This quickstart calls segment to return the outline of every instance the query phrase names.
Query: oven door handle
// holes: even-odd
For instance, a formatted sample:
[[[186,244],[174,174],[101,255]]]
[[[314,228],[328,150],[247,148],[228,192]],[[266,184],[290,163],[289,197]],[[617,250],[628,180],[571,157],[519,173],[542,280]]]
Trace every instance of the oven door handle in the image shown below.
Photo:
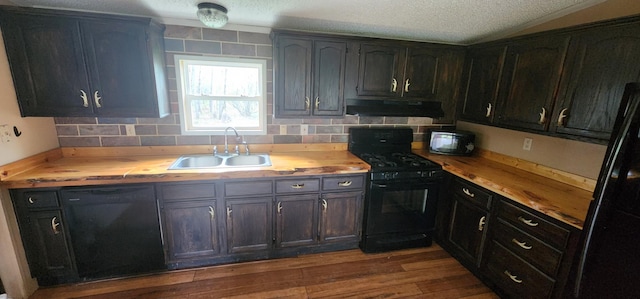
[[[372,182],[372,185],[380,188],[386,188],[387,186],[387,184],[381,184]]]

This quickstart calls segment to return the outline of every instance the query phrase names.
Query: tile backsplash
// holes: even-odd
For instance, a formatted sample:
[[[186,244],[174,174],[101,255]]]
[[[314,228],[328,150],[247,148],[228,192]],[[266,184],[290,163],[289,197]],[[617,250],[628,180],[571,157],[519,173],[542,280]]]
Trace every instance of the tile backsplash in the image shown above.
[[[179,123],[177,86],[175,77],[174,54],[260,58],[267,59],[268,75],[267,135],[244,136],[247,143],[260,144],[316,143],[342,143],[347,142],[349,127],[360,126],[408,126],[414,128],[414,141],[423,141],[424,133],[430,128],[441,128],[441,124],[433,124],[431,118],[421,117],[363,117],[348,115],[336,118],[277,119],[273,117],[273,79],[272,45],[269,34],[167,25],[165,33],[165,44],[169,94],[172,114],[163,118],[117,118],[83,117],[58,117],[54,119],[59,142],[61,147],[91,147],[193,145],[223,144],[224,137],[216,135],[206,136],[181,135]]]

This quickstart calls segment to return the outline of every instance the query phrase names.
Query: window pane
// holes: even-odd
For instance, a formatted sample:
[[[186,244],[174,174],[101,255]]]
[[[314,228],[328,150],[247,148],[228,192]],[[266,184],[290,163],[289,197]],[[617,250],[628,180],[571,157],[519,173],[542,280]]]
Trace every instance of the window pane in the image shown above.
[[[194,128],[216,127],[233,126],[237,128],[249,127],[256,128],[260,126],[259,110],[261,104],[256,100],[249,100],[245,101],[239,100],[230,101],[218,100],[191,100],[191,114],[192,116],[191,123]]]
[[[186,91],[188,95],[201,96],[216,96],[251,97],[260,96],[260,72],[259,68],[253,67],[212,66],[210,65],[197,65],[189,64],[187,73],[188,83],[186,87]]]

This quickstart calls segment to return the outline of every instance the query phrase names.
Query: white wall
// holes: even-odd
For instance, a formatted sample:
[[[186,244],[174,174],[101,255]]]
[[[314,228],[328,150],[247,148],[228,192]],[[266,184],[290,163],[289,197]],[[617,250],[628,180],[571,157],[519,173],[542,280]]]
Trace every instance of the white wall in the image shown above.
[[[476,133],[476,143],[478,147],[491,151],[537,163],[546,166],[596,180],[606,152],[606,146],[528,133],[487,126],[460,121],[457,121],[457,129],[466,130]],[[524,137],[533,139],[531,150],[527,151],[523,150]]]
[[[54,123],[52,118],[21,118],[20,115],[3,41],[0,35],[0,125],[16,126],[22,133],[21,137],[12,136],[10,143],[0,142],[0,165],[7,164],[44,151],[59,147]],[[0,278],[10,298],[27,298],[37,288],[37,284],[30,277],[18,231],[15,216],[7,190],[0,190]]]

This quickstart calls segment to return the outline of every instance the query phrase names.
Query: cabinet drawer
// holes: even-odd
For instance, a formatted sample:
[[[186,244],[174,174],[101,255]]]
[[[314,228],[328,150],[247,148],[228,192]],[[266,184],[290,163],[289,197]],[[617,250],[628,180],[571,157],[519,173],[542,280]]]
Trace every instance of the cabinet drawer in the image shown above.
[[[548,298],[553,290],[555,281],[544,274],[515,255],[500,244],[493,242],[491,251],[486,265],[488,274],[495,283],[512,298]]]
[[[545,220],[542,218],[504,201],[500,201],[498,205],[498,217],[502,218],[508,221],[525,232],[534,236],[552,245],[557,248],[564,248],[570,233],[570,231]]]
[[[257,195],[269,195],[273,193],[273,185],[271,180],[266,180],[262,181],[240,181],[228,182],[224,183],[224,188],[225,196],[234,196]]]
[[[475,185],[457,179],[452,183],[453,192],[459,195],[463,198],[467,199],[472,203],[481,207],[485,209],[489,209],[491,201],[492,195],[485,190]]]
[[[276,193],[288,193],[311,192],[315,192],[319,191],[320,182],[320,178],[315,178],[311,179],[298,179],[276,180]]]
[[[165,200],[188,199],[207,198],[215,198],[215,184],[212,182],[191,183],[171,184],[166,184],[160,185],[160,189],[162,193],[162,198]]]
[[[322,190],[328,191],[341,190],[347,190],[362,189],[364,186],[364,175],[357,175],[355,176],[347,176],[331,177],[327,177],[323,178],[322,186]]]
[[[548,245],[536,238],[526,233],[507,223],[503,219],[498,219],[493,239],[520,257],[552,277],[555,277],[563,255],[562,252]]]
[[[27,208],[38,208],[55,207],[59,206],[58,202],[57,193],[56,191],[30,191],[24,193],[23,200],[25,201],[24,204]]]

